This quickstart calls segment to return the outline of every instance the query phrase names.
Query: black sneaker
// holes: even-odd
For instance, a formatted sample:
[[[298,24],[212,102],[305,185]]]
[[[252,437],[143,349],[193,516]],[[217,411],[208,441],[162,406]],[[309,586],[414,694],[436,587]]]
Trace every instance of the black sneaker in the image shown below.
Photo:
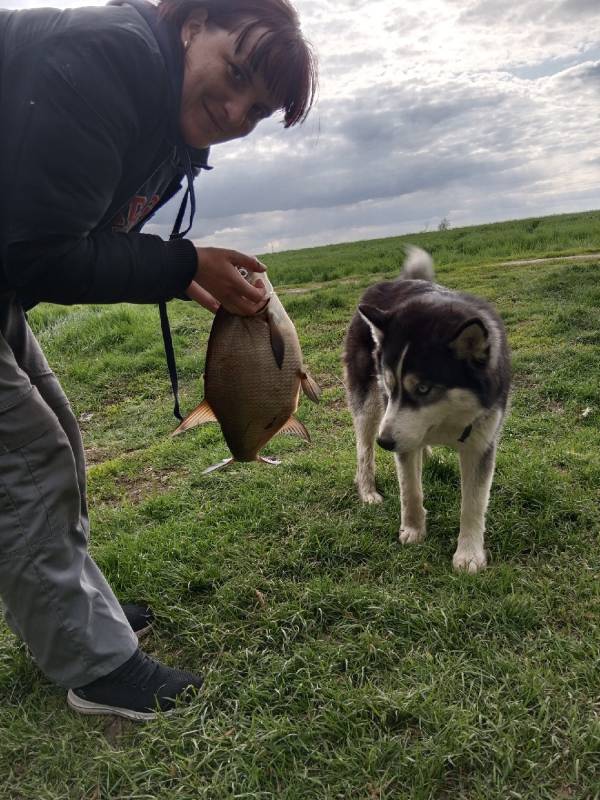
[[[125,663],[110,673],[84,686],[68,690],[67,698],[68,705],[79,713],[88,714],[113,714],[137,721],[153,719],[160,712],[169,713],[174,710],[177,698],[183,696],[189,687],[199,689],[204,681],[200,676],[168,667],[153,659],[138,649]]]
[[[144,605],[134,604],[121,604],[122,609],[133,631],[139,639],[151,630],[154,619],[154,615],[150,608]]]

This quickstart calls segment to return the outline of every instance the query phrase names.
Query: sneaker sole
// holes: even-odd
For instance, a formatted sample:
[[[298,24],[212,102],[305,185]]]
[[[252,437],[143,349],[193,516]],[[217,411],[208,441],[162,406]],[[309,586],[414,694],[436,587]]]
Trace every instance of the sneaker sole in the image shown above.
[[[152,720],[159,716],[168,716],[174,714],[176,710],[144,712],[125,708],[96,703],[82,699],[70,689],[67,694],[67,703],[69,707],[81,714],[90,715],[112,715],[119,716],[134,721],[140,722]]]

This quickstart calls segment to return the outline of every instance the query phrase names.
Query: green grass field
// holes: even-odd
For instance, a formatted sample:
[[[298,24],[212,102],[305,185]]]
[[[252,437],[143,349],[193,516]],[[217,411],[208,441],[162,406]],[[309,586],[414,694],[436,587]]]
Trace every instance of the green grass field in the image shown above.
[[[201,470],[228,455],[218,427],[208,425],[172,440],[168,435],[175,426],[157,311],[154,307],[38,307],[30,320],[80,419],[88,456],[93,554],[122,601],[146,600],[159,617],[144,649],[168,663],[204,673],[207,687],[198,702],[174,717],[139,726],[106,717],[80,717],[67,709],[64,692],[48,683],[4,625],[0,625],[0,796],[1,800],[211,799],[242,798],[387,800],[425,798],[586,800],[600,797],[600,258],[569,262],[563,256],[600,251],[600,211],[267,255],[263,259],[300,336],[307,365],[324,390],[320,406],[302,400],[298,414],[312,434],[312,445],[287,436],[273,438],[264,452],[282,458],[279,468],[247,463],[204,477]],[[391,453],[377,455],[382,507],[361,507],[353,488],[354,439],[341,378],[340,353],[345,330],[362,290],[377,278],[397,275],[403,240],[428,247],[436,258],[439,280],[447,286],[479,294],[495,303],[507,324],[514,365],[513,401],[500,448],[488,519],[489,569],[474,577],[451,572],[459,518],[459,474],[456,453],[438,448],[423,471],[429,533],[424,545],[403,547],[397,541],[400,503]],[[174,302],[170,312],[186,413],[200,401],[202,368],[211,315],[190,303]],[[505,266],[502,261],[553,256],[549,262]]]

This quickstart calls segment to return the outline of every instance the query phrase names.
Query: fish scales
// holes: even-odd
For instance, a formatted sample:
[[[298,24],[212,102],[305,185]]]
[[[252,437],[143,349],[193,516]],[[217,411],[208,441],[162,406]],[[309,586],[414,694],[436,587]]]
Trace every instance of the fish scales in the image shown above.
[[[277,433],[282,430],[309,439],[308,433],[300,421],[294,418],[301,387],[310,399],[317,403],[321,390],[304,369],[301,349],[295,328],[265,274],[250,273],[247,278],[251,284],[258,278],[263,281],[269,293],[269,301],[264,310],[251,317],[240,317],[220,308],[215,316],[208,341],[204,376],[205,397],[202,403],[188,415],[173,434],[177,434],[195,426],[213,420],[218,421],[233,458],[209,468],[206,472],[225,466],[233,460],[239,461],[268,460],[259,455],[261,449]]]
[[[300,386],[300,372],[302,365],[302,355],[293,326],[280,330],[285,346],[281,369],[276,363],[271,345],[269,322],[265,315],[250,318],[232,315],[221,309],[217,313],[208,343],[205,377],[205,397],[220,423],[224,437],[234,458],[239,461],[255,461],[257,454],[294,413],[297,409]]]

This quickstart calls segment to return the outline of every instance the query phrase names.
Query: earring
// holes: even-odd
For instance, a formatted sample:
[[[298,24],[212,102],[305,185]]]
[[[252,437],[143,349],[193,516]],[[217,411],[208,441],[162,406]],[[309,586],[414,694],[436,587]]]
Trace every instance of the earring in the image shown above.
[[[184,51],[186,51],[188,50],[190,45],[190,41],[188,40],[187,39],[184,43]]]

